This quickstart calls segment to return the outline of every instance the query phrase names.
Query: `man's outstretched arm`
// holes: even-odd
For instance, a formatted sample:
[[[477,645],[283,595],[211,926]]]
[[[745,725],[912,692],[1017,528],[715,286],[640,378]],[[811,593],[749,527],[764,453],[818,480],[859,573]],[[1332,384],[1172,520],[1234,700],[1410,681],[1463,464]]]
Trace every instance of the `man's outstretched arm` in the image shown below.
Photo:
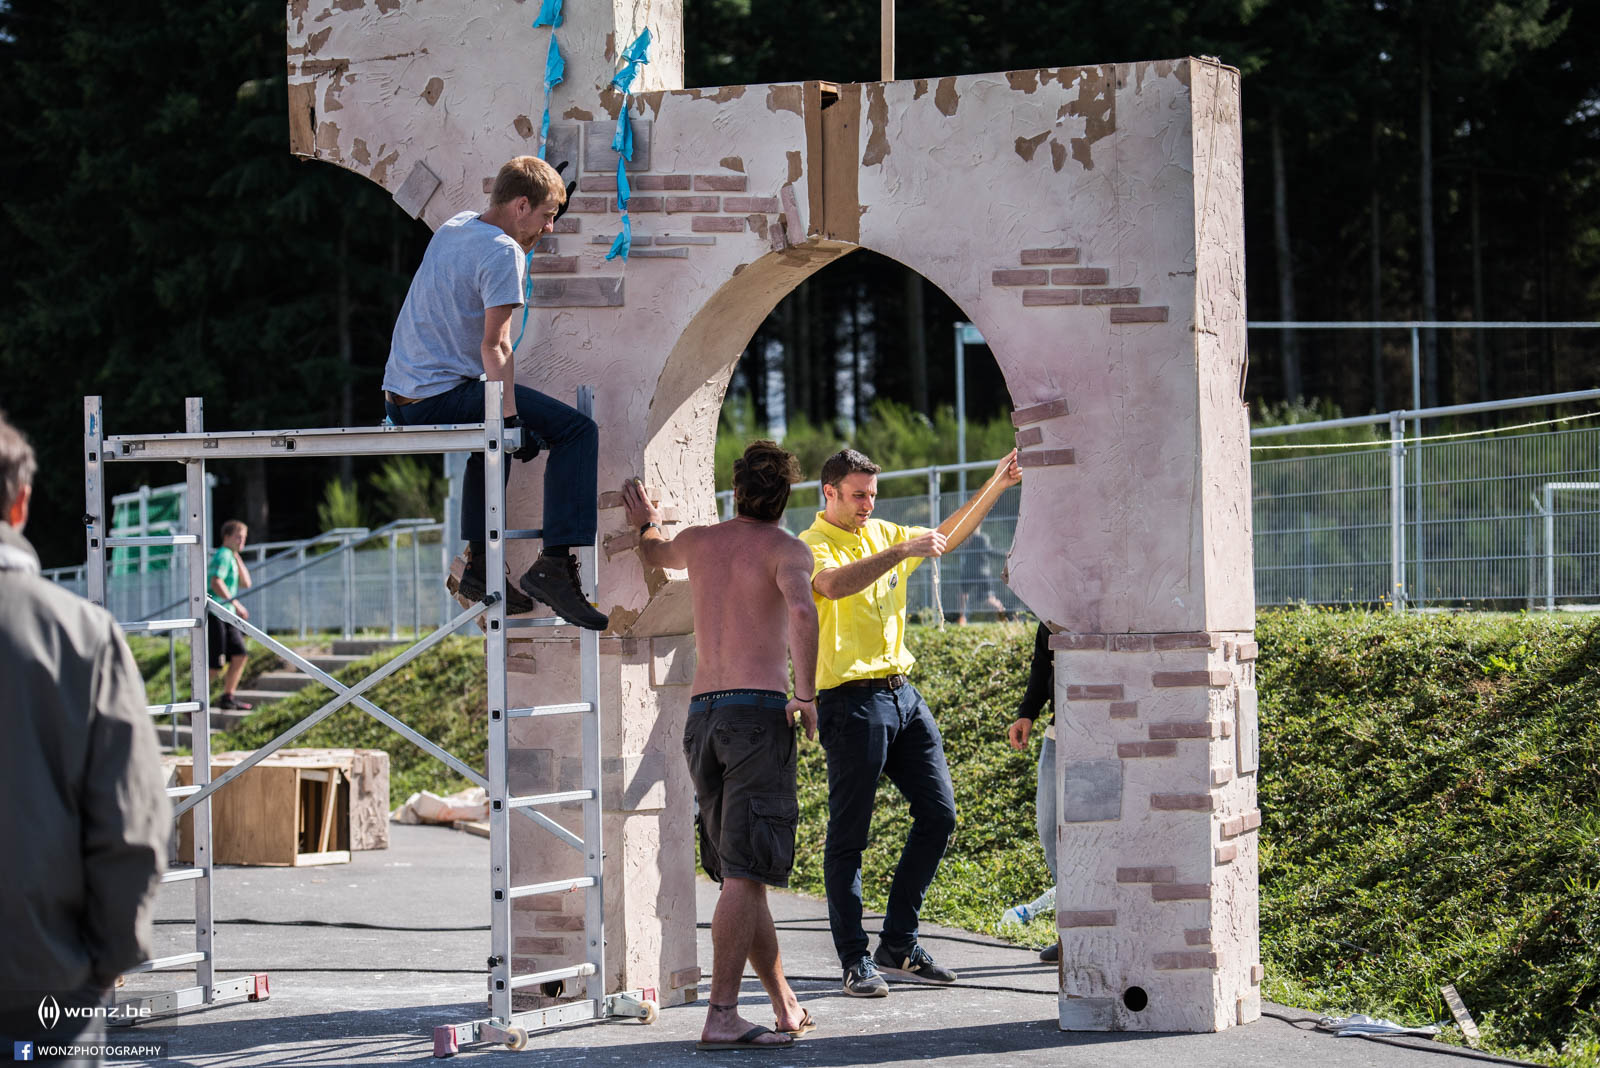
[[[937,557],[947,551],[946,535],[936,530],[918,536],[846,565],[826,568],[815,575],[811,584],[817,593],[832,600],[840,599],[865,590],[896,565],[909,557]]]
[[[965,541],[978,527],[1005,490],[1021,482],[1022,475],[1017,456],[1017,450],[1013,450],[1000,460],[994,472],[977,493],[940,524],[938,531],[946,537],[945,552],[952,551]]]
[[[636,529],[647,524],[658,524],[640,533],[637,547],[641,560],[650,567],[681,569],[688,567],[688,555],[683,546],[675,539],[667,537],[660,525],[661,513],[646,497],[641,479],[627,479],[621,489],[628,522]]]

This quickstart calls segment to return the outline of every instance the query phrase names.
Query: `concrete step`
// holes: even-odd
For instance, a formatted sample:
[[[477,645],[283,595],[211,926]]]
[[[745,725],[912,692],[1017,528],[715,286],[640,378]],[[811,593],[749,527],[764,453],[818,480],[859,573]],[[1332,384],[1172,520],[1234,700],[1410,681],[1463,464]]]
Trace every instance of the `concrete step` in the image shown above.
[[[335,639],[332,644],[332,652],[336,655],[344,655],[367,656],[377,652],[410,644],[409,642],[384,639]]]
[[[257,708],[290,695],[290,691],[263,689],[254,689],[246,690],[242,689],[235,692],[236,698]],[[213,717],[214,723],[216,718],[215,711]]]
[[[259,675],[251,684],[255,690],[290,693],[295,692],[316,681],[299,671],[291,670],[270,671]]]
[[[333,655],[329,654],[318,654],[305,657],[315,666],[324,671],[335,675],[345,667],[366,658],[364,655],[352,654]]]

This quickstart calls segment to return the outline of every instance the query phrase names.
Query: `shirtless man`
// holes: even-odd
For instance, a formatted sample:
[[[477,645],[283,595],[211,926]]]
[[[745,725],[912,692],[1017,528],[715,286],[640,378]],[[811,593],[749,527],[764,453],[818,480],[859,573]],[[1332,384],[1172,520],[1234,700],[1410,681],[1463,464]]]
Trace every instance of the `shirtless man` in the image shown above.
[[[815,693],[800,694],[815,678],[818,626],[810,578],[812,555],[808,547],[779,526],[792,484],[803,479],[796,459],[772,441],[755,441],[734,465],[735,518],[714,525],[687,527],[669,539],[660,528],[661,515],[634,479],[622,488],[628,520],[640,530],[639,553],[646,567],[687,569],[692,590],[697,663],[683,744],[700,806],[701,860],[708,875],[723,885],[712,923],[714,957],[709,1010],[698,1049],[733,1049],[787,1045],[816,1027],[785,979],[765,888],[786,886],[793,861],[796,820],[796,727],[802,722],[809,738],[816,738]],[[752,1024],[737,1013],[745,960],[749,959],[775,1010],[774,1029]],[[792,659],[798,692],[788,699],[788,660]]]

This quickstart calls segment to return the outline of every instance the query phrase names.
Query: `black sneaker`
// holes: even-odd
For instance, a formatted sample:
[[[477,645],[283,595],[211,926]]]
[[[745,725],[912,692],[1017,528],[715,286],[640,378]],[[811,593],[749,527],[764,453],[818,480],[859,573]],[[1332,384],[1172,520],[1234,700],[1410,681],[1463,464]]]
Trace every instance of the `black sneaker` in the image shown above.
[[[1039,960],[1043,962],[1052,963],[1057,963],[1060,959],[1060,953],[1061,947],[1059,941],[1042,949],[1039,954]]]
[[[907,950],[891,949],[886,943],[881,943],[873,956],[873,961],[881,971],[886,974],[919,981],[934,983],[952,983],[958,978],[956,973],[935,963],[926,951],[916,942]]]
[[[459,581],[452,576],[447,577],[446,583],[448,591],[469,601],[482,601],[487,595],[485,566],[482,560],[476,557],[469,546],[465,554],[466,567]],[[531,599],[511,581],[508,572],[506,612],[510,615],[521,615],[533,612],[535,605]]]
[[[886,997],[888,993],[887,983],[878,972],[871,958],[865,956],[844,970],[843,983],[843,990],[852,996],[876,998]]]
[[[547,605],[568,622],[590,630],[604,631],[608,625],[608,617],[596,609],[584,596],[579,579],[577,558],[569,554],[564,557],[542,554],[518,582],[524,592]]]
[[[218,710],[239,711],[249,711],[253,709],[253,705],[248,702],[239,701],[233,694],[223,693],[215,706]]]

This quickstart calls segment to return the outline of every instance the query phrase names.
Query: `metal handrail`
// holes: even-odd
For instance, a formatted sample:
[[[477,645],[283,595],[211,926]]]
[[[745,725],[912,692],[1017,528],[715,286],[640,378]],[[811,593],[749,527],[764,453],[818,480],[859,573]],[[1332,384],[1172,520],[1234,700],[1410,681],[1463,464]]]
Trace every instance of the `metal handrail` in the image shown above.
[[[351,551],[376,539],[387,536],[391,533],[436,524],[438,520],[430,518],[409,518],[394,520],[374,530],[368,531],[358,539],[346,541],[333,551],[301,564],[266,581],[237,592],[236,599],[243,599],[313,567],[325,564],[343,553]],[[314,539],[310,539],[301,547],[258,562],[257,567],[283,558],[291,553],[297,553],[340,532],[363,530],[368,528],[335,528]],[[149,619],[187,603],[188,598],[181,598],[143,617]]]

